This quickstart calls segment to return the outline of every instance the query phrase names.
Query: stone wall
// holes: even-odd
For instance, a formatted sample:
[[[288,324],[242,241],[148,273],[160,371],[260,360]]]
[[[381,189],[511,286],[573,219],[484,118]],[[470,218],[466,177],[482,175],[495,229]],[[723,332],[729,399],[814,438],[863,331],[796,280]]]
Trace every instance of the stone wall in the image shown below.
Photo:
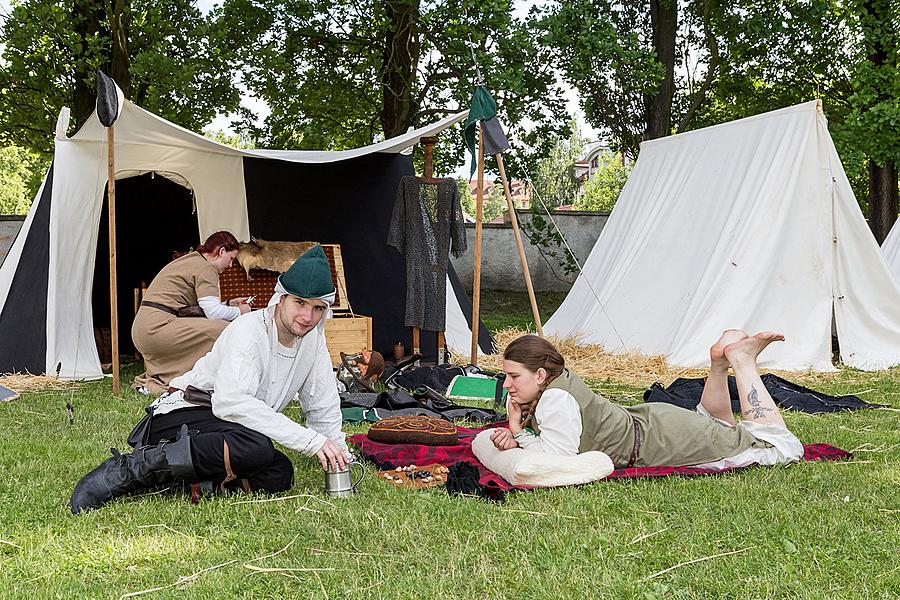
[[[481,289],[490,289],[522,291],[526,289],[511,223],[485,224],[483,228],[481,272]],[[582,266],[608,219],[608,213],[572,211],[553,212],[553,217],[579,262]],[[526,256],[535,291],[569,291],[577,274],[564,275],[562,267],[551,257],[545,259],[523,234]],[[471,291],[473,279],[475,224],[470,222],[467,226],[468,251],[458,259],[451,257],[451,262],[465,288]],[[531,221],[532,213],[527,210],[516,210],[520,224]]]
[[[14,215],[12,216],[0,215],[0,264],[2,264],[14,241],[24,221],[25,216]]]

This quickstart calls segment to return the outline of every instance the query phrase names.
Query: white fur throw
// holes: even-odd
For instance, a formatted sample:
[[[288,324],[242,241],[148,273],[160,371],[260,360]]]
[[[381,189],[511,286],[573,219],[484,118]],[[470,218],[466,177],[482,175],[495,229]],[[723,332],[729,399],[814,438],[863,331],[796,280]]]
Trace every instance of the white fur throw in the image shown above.
[[[480,432],[472,442],[472,451],[485,467],[498,474],[513,485],[541,487],[552,487],[582,484],[602,479],[608,476],[615,469],[611,460],[605,453],[597,451],[586,452],[575,456],[559,456],[539,451],[517,448],[501,451],[494,446],[489,436],[495,429],[491,428]]]

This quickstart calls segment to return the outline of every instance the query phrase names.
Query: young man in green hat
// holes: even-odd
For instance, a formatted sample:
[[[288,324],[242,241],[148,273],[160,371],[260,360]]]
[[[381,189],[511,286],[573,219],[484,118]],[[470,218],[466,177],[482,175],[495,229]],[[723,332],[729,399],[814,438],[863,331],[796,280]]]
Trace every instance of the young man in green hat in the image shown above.
[[[272,440],[303,454],[317,457],[323,469],[343,469],[351,458],[341,428],[340,402],[324,335],[324,324],[335,298],[335,289],[325,252],[317,245],[298,258],[288,271],[280,276],[268,308],[242,315],[226,328],[209,352],[189,372],[172,380],[170,391],[151,404],[150,423],[139,437],[135,431],[128,440],[137,446],[132,454],[115,454],[79,481],[69,504],[74,514],[97,508],[116,497],[178,482],[190,484],[195,498],[201,490],[242,488],[246,491],[279,492],[293,487],[293,465],[287,457],[273,446]],[[280,412],[298,392],[306,421],[305,428]],[[206,400],[203,391],[212,391]]]

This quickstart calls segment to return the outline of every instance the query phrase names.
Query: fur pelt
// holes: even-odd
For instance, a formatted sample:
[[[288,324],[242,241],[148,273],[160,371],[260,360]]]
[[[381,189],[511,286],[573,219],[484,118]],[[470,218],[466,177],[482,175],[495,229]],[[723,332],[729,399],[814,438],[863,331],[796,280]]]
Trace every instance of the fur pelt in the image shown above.
[[[252,269],[263,269],[281,273],[286,272],[299,256],[314,246],[316,242],[294,242],[255,240],[248,243],[242,244],[237,255],[237,260],[247,273],[248,280]]]

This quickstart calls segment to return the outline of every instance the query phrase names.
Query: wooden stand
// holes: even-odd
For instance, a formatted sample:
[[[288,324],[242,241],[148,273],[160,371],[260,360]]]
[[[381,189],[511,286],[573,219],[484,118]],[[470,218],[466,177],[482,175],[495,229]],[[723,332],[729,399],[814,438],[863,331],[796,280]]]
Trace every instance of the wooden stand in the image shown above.
[[[495,157],[497,161],[502,182],[506,198],[515,240],[525,280],[537,333],[539,336],[543,337],[542,325],[531,278],[526,258],[515,208],[505,171],[502,155],[498,153]]]
[[[424,152],[424,172],[423,181],[430,183],[436,183],[441,181],[433,178],[433,152],[434,146],[437,142],[437,137],[424,137],[419,141],[422,143]],[[449,362],[449,352],[446,346],[445,336],[443,331],[438,331],[437,336],[436,361]],[[420,342],[421,332],[419,327],[413,325],[411,333],[412,348],[411,353],[416,354],[421,352],[421,346]]]

